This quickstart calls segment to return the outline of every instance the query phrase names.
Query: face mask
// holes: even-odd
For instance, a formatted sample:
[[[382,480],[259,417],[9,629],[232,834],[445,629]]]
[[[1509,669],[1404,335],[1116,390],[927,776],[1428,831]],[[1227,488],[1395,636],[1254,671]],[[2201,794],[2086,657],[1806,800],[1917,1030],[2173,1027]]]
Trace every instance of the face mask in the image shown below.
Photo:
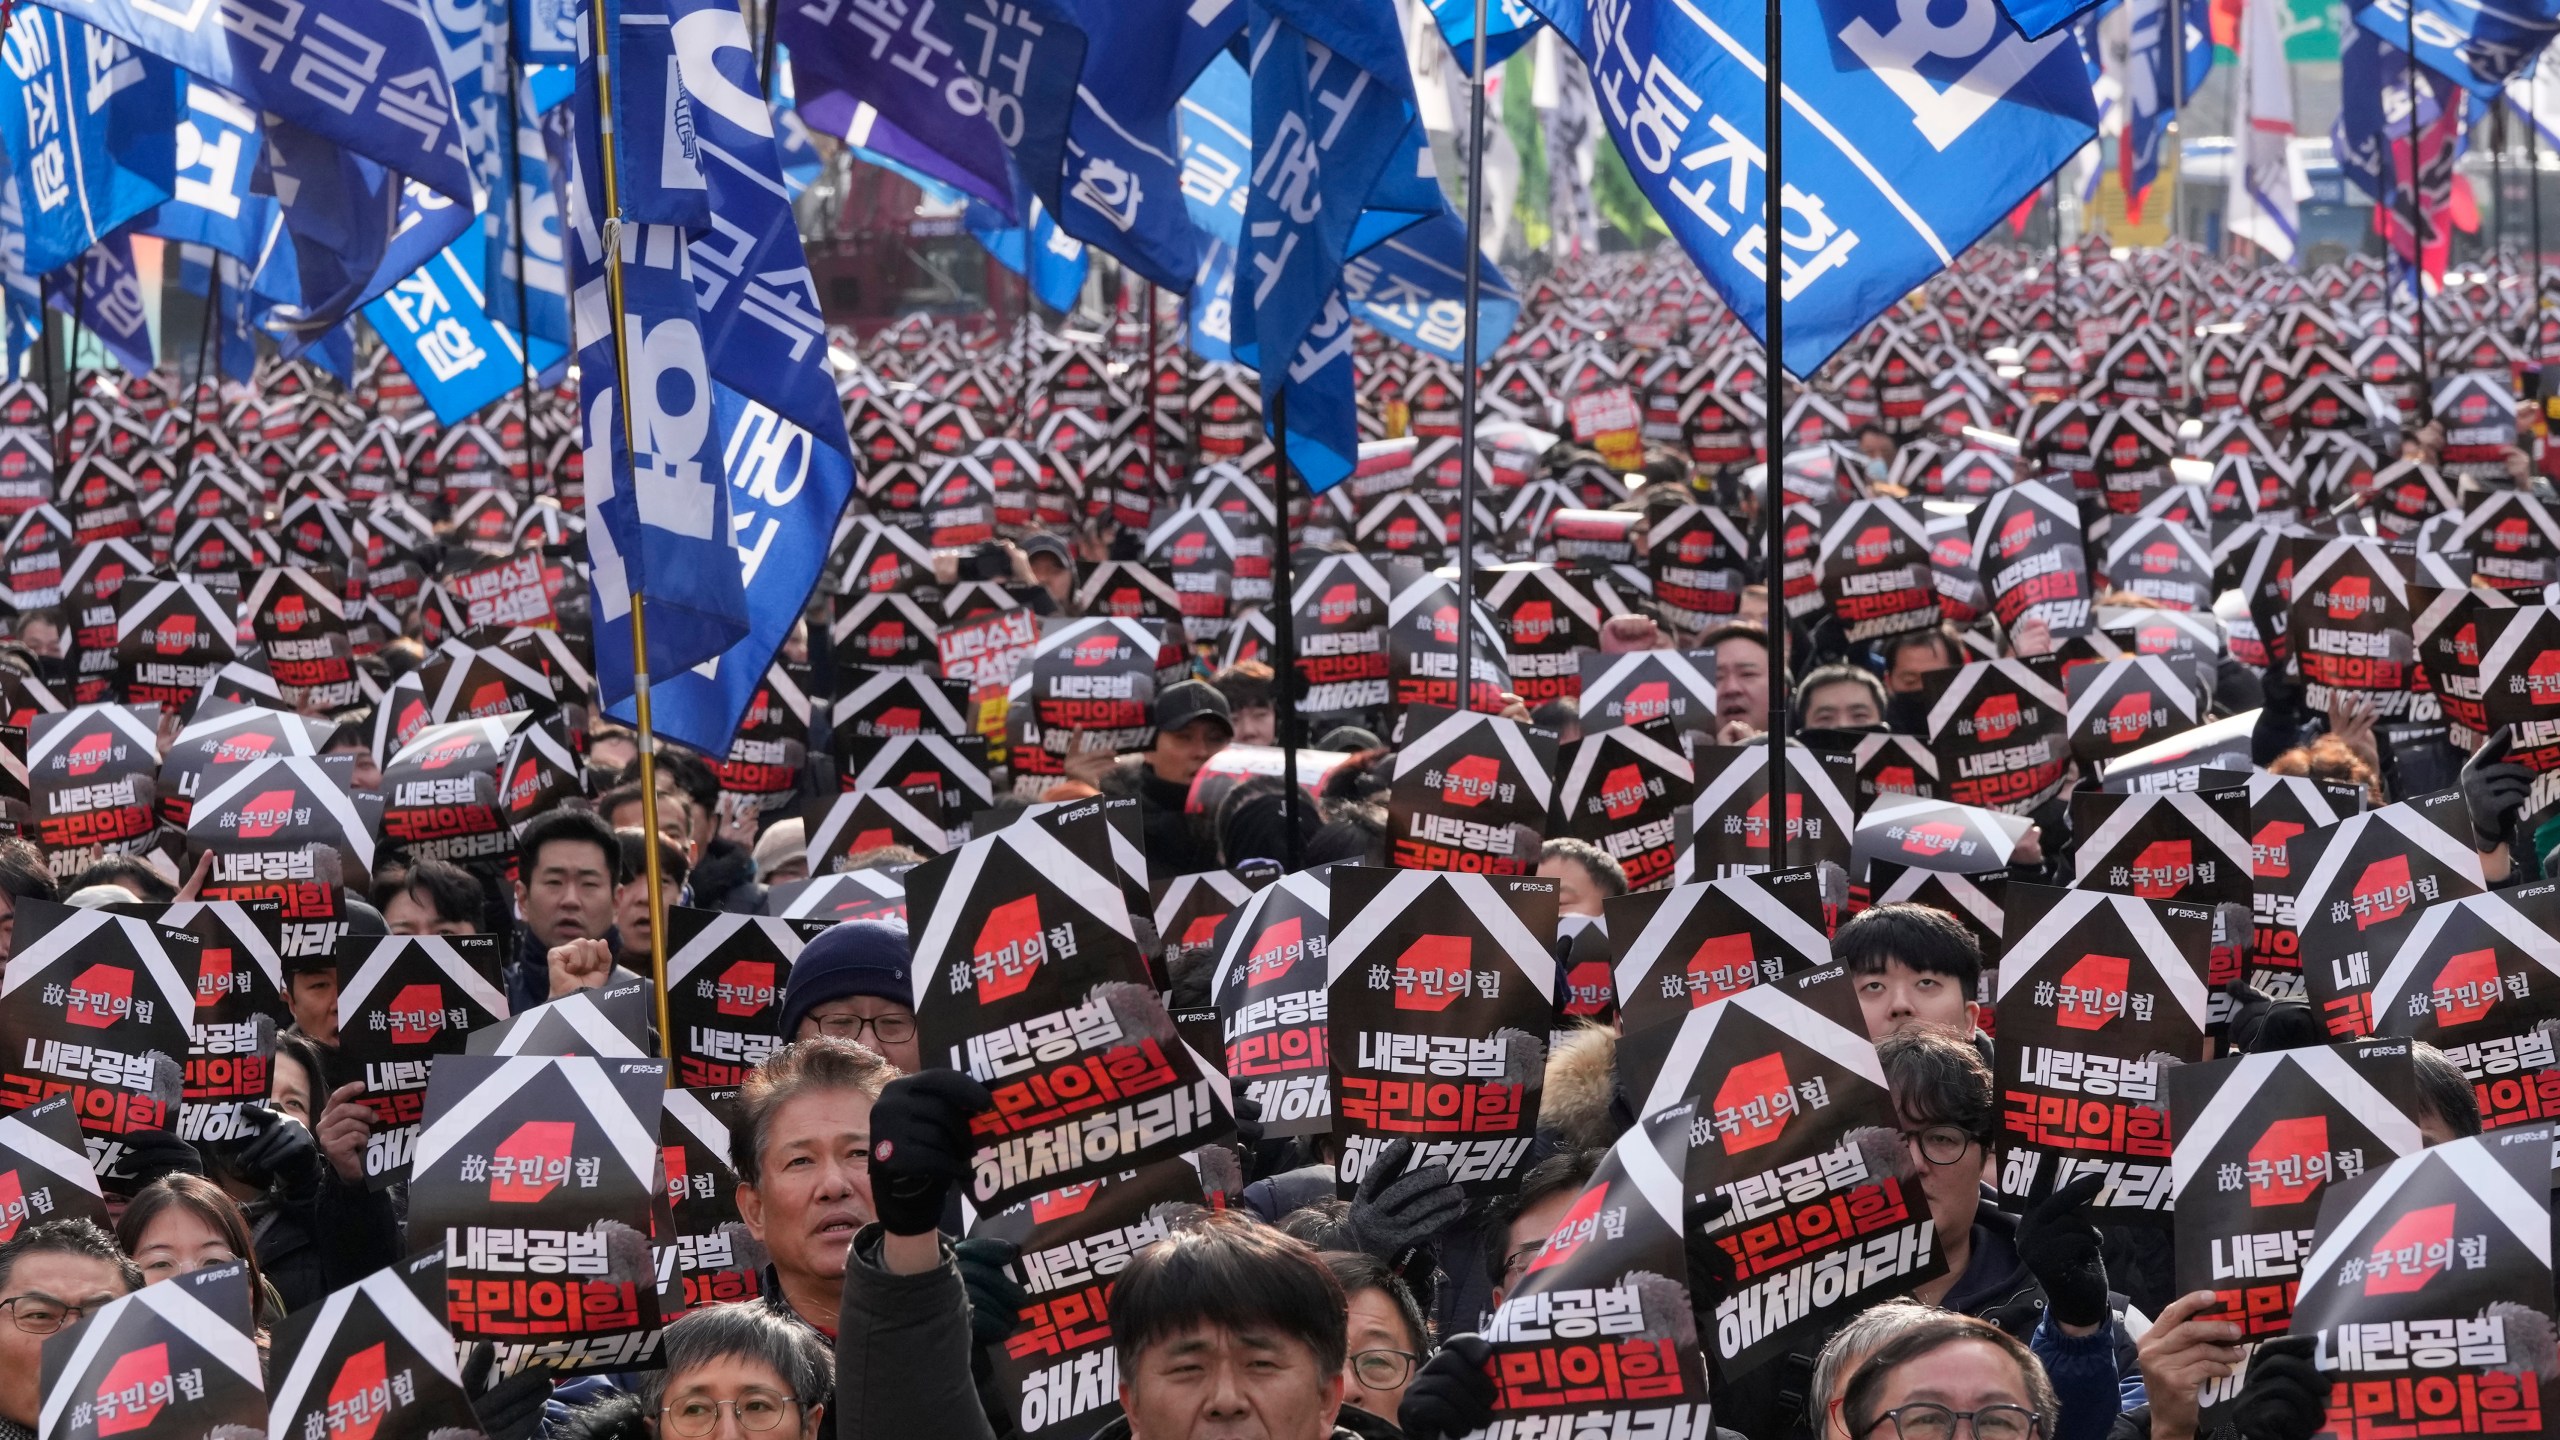
[[[1883,459],[1871,456],[1863,458],[1863,468],[1868,479],[1872,481],[1883,481],[1889,472],[1887,464]]]

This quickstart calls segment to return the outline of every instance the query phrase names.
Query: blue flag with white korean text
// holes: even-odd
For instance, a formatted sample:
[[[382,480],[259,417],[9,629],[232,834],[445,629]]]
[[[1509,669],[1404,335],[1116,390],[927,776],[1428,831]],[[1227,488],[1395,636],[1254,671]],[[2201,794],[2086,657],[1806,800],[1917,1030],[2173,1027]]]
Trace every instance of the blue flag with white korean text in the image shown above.
[[[129,235],[119,232],[95,246],[79,261],[44,277],[46,304],[82,323],[123,369],[134,375],[148,373],[156,363],[156,353],[148,322],[148,312],[133,259]]]
[[[536,339],[529,358],[518,335],[495,322],[486,305],[481,246],[466,237],[406,275],[363,309],[365,317],[399,361],[441,423],[454,424],[522,384],[528,368],[538,374],[563,355],[564,346]]]
[[[539,66],[526,69],[515,107],[516,128],[508,144],[505,163],[512,168],[512,182],[492,197],[491,214],[496,222],[488,313],[503,326],[566,347],[570,337],[562,247],[563,229],[553,166],[541,123],[542,113],[566,101],[575,84],[574,66]],[[518,314],[519,291],[524,314]]]
[[[510,28],[517,58],[527,65],[545,64],[574,65],[580,55],[582,40],[579,27],[590,22],[580,0],[504,0],[510,7]]]
[[[1542,21],[1529,0],[1483,0],[1487,20],[1484,33],[1487,66],[1498,66],[1535,38]],[[1476,7],[1480,0],[1430,0],[1431,15],[1464,72],[1473,75]],[[1499,116],[1490,123],[1500,123]]]
[[[1949,264],[2094,137],[2096,112],[2086,62],[2068,32],[2030,40],[1988,0],[1954,0],[1961,9],[1914,7],[1897,0],[1801,0],[1785,7],[1786,181],[1781,230],[1785,368],[1807,376],[1866,325]],[[1636,183],[1727,305],[1765,339],[1766,212],[1760,9],[1737,0],[1625,0],[1606,9],[1618,30],[1603,35],[1585,0],[1538,0],[1549,19],[1589,65],[1606,124]]]
[[[50,11],[31,11],[15,18],[0,41],[0,143],[5,146],[19,188],[30,268],[39,275],[71,263],[120,226],[161,204],[172,192],[182,79],[172,66],[66,14]]]
[[[1043,205],[1035,199],[1027,202],[1028,222],[1014,225],[993,208],[972,199],[963,216],[970,233],[1001,266],[1029,281],[1033,293],[1045,307],[1064,313],[1074,309],[1083,289],[1090,265],[1085,246],[1057,226]]]
[[[264,142],[257,114],[211,85],[191,84],[186,87],[185,114],[176,127],[176,165],[172,196],[136,227],[136,232],[174,241],[205,246],[242,260],[256,260],[279,210],[273,195],[257,193],[252,184]]]
[[[2212,64],[2214,50],[2210,22],[2211,0],[2128,0],[2130,47],[2124,85],[2127,114],[2121,137],[2120,170],[2130,218],[2139,224],[2145,197],[2157,176],[2169,124],[2181,106],[2192,98]],[[2168,18],[2173,8],[2183,13],[2185,55],[2175,57],[2170,47]]]
[[[984,88],[961,57],[959,45],[980,38],[960,33],[955,5],[918,3],[783,3],[776,8],[779,41],[790,50],[799,108],[810,124],[864,146],[871,124],[885,122],[906,140],[940,158],[944,165],[922,167],[1010,215],[1016,212],[1007,150],[987,111]]]
[[[635,690],[631,629],[634,595],[647,598],[647,671],[659,679],[721,656],[749,634],[750,617],[733,542],[731,508],[687,231],[679,224],[629,222],[633,215],[679,214],[704,203],[698,173],[690,178],[661,150],[657,165],[622,164],[616,174],[625,217],[620,246],[622,356],[628,365],[626,401],[606,274],[598,94],[592,55],[579,64],[578,89],[563,118],[576,132],[561,187],[581,386],[584,468],[599,697],[608,706],[627,700]],[[625,59],[667,39],[665,24],[626,31],[613,0],[590,0],[605,6],[606,23]],[[668,66],[656,79],[674,86],[672,43],[663,44]],[[644,113],[616,94],[620,116]]]
[[[472,227],[474,212],[415,179],[403,176],[299,126],[269,119],[262,154],[280,204],[285,229],[294,236],[297,281],[294,300],[270,310],[270,328],[288,359],[318,338],[334,331],[350,316]]]
[[[2492,99],[2560,34],[2560,4],[2552,0],[2500,0],[2495,6],[2476,0],[2415,0],[2414,30],[2415,52],[2421,65],[2484,99]],[[2407,48],[2412,36],[2411,0],[2373,0],[2354,6],[2355,28],[2370,32],[2391,46]]]
[[[1285,406],[1288,457],[1313,492],[1322,492],[1350,475],[1355,465],[1358,440],[1351,351],[1353,327],[1341,294],[1342,270],[1369,209],[1384,194],[1412,194],[1410,178],[1393,172],[1413,166],[1411,77],[1390,0],[1262,0],[1249,10],[1253,155],[1233,313],[1233,353],[1260,372],[1266,429]],[[1434,210],[1445,207],[1434,186],[1429,199]],[[1396,216],[1389,231],[1420,217]]]
[[[0,379],[13,380],[23,377],[22,358],[42,335],[43,298],[40,283],[24,266],[24,237],[14,175],[0,169],[0,313],[5,313],[5,322],[0,322]]]
[[[36,0],[98,27],[262,109],[415,180],[470,209],[471,169],[451,87],[439,62],[439,37],[411,0],[330,0],[324,5],[273,5],[253,10],[202,2],[173,7],[158,0]]]
[[[1343,297],[1356,316],[1377,330],[1412,347],[1457,362],[1464,354],[1464,277],[1465,225],[1455,214],[1445,211],[1364,250],[1345,264],[1342,279]],[[1490,257],[1481,261],[1477,358],[1487,364],[1516,324],[1522,304],[1508,279]]]

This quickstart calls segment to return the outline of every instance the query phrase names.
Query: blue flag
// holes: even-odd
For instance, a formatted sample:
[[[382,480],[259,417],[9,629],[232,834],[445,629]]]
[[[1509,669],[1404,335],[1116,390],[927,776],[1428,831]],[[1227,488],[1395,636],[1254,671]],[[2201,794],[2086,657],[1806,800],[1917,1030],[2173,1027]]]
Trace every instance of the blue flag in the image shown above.
[[[989,111],[1031,191],[1067,233],[1118,257],[1156,285],[1186,290],[1197,262],[1196,242],[1184,211],[1175,111],[1193,78],[1239,32],[1243,7],[1167,0],[966,0],[961,27],[985,38],[967,51],[990,96]]]
[[[1006,148],[987,112],[984,88],[961,58],[958,33],[956,9],[930,3],[889,5],[792,3],[777,6],[776,21],[780,42],[790,50],[800,108],[810,124],[915,164],[915,157],[868,138],[874,125],[887,124],[899,140],[939,158],[943,164],[918,166],[1011,215],[1017,214]]]
[[[181,79],[166,60],[138,52],[113,36],[58,12],[34,11],[16,18],[0,43],[0,145],[6,146],[24,212],[28,267],[39,275],[72,263],[123,224],[157,206],[172,195]]]
[[[2491,99],[2560,33],[2560,8],[2550,0],[2501,0],[2495,7],[2477,0],[2415,0],[2414,37],[2419,64],[2484,99]],[[2356,28],[2373,33],[2392,47],[2406,47],[2411,40],[2411,0],[2372,0],[2355,8]]]
[[[1072,311],[1082,293],[1090,262],[1083,244],[1061,230],[1038,200],[1028,201],[1028,224],[1014,225],[990,206],[971,200],[963,220],[972,235],[1000,265],[1030,281],[1032,290],[1042,304],[1059,312]]]
[[[728,488],[686,231],[678,224],[631,222],[632,215],[675,213],[686,208],[685,177],[660,168],[622,164],[616,174],[625,221],[620,233],[621,315],[614,317],[600,220],[604,215],[595,63],[591,54],[580,62],[577,94],[559,117],[576,130],[562,189],[581,387],[584,467],[599,698],[609,706],[628,700],[636,688],[630,629],[634,595],[647,597],[648,672],[662,678],[720,656],[749,635],[750,619],[733,540]],[[590,0],[604,5],[608,33],[632,41],[612,0]],[[624,426],[623,368],[627,361],[629,428]],[[647,113],[615,95],[620,114]],[[641,45],[619,46],[626,60]],[[671,85],[672,64],[657,79]]]
[[[490,217],[496,226],[491,249],[495,279],[489,293],[489,314],[503,326],[565,347],[571,339],[562,253],[563,232],[553,164],[541,123],[542,113],[565,101],[575,85],[574,67],[542,65],[526,69],[515,107],[516,127],[505,159],[512,168],[512,184],[491,197]],[[526,313],[518,314],[519,293]]]
[[[186,86],[186,114],[175,130],[176,165],[172,197],[135,228],[138,232],[181,243],[201,245],[242,260],[256,260],[279,210],[273,195],[256,193],[251,184],[264,143],[257,115],[211,85],[193,84]]]
[[[149,329],[147,308],[132,257],[129,235],[121,231],[93,247],[79,262],[44,277],[46,303],[84,325],[124,370],[135,375],[146,374],[156,365],[156,350]]]
[[[453,95],[440,63],[419,63],[440,56],[439,37],[411,0],[328,0],[325,5],[266,6],[234,16],[234,6],[201,2],[176,7],[157,0],[37,0],[85,21],[268,112],[426,185],[469,211],[472,198],[472,174]]]
[[[2372,31],[2356,25],[2347,31],[2340,52],[2340,109],[2332,128],[2333,150],[2344,180],[2377,205],[2385,203],[2392,193],[2389,145],[2383,98],[2386,82],[2395,97],[2395,110],[2406,111],[2405,53],[2383,43]]]
[[[2130,27],[2129,65],[2123,82],[2128,109],[2121,137],[2120,173],[2130,219],[2140,224],[2144,199],[2156,178],[2170,120],[2193,95],[2212,65],[2214,48],[2210,23],[2211,0],[2128,0]],[[2182,75],[2176,71],[2167,33],[2172,5],[2183,12],[2185,49]],[[2174,102],[2170,96],[2182,78],[2184,87]]]
[[[1445,210],[1359,253],[1343,267],[1342,294],[1356,316],[1377,330],[1412,347],[1456,362],[1464,357],[1464,283],[1465,223]],[[1488,257],[1480,266],[1478,360],[1487,363],[1512,332],[1522,305],[1504,272]]]
[[[13,380],[24,377],[23,358],[34,343],[41,338],[43,305],[41,284],[24,266],[24,235],[14,176],[0,169],[0,313],[5,313],[5,330],[0,330],[0,379]]]
[[[272,177],[286,230],[293,236],[297,280],[293,300],[270,311],[270,327],[288,359],[328,332],[472,227],[472,209],[299,126],[270,120],[261,157]]]
[[[1285,403],[1289,459],[1316,493],[1351,475],[1358,439],[1351,353],[1353,328],[1340,291],[1343,265],[1357,249],[1355,234],[1382,192],[1408,195],[1413,189],[1397,166],[1413,167],[1411,77],[1389,0],[1261,0],[1250,11],[1253,160],[1237,277],[1239,302],[1232,311],[1236,359],[1260,371],[1266,429]],[[1380,231],[1387,234],[1418,217],[1402,216]],[[1429,200],[1435,210],[1444,206],[1434,185]]]
[[[1542,21],[1528,0],[1486,0],[1485,54],[1488,66],[1500,65],[1533,39]],[[1429,0],[1432,17],[1465,73],[1473,75],[1476,0]],[[1498,116],[1488,123],[1501,123]]]
[[[731,563],[745,597],[747,632],[733,647],[693,668],[654,675],[653,721],[661,732],[711,753],[725,753],[741,717],[818,581],[837,520],[855,485],[852,449],[825,359],[824,324],[782,173],[776,113],[756,81],[757,54],[736,6],[728,0],[672,0],[670,32],[707,187],[712,225],[690,247],[730,511]]]
[[[577,0],[510,0],[510,26],[517,58],[525,64],[575,65],[581,52],[580,28],[586,23],[583,5]]]
[[[2030,41],[1987,0],[1962,0],[1959,14],[1883,0],[1802,0],[1784,7],[1788,144],[1781,230],[1786,369],[1807,376],[1867,324],[1948,264],[2094,137],[2096,111],[2084,58],[2068,33]],[[1620,29],[1603,35],[1584,0],[1539,0],[1549,19],[1585,59],[1610,132],[1637,184],[1727,305],[1763,338],[1767,202],[1763,140],[1762,11],[1730,0],[1628,0],[1607,12]]]
[[[1240,243],[1252,164],[1251,81],[1241,63],[1231,55],[1221,55],[1206,66],[1184,95],[1178,112],[1183,200],[1190,220],[1199,231],[1225,241],[1231,250]]]
[[[523,340],[493,320],[486,307],[479,246],[466,241],[452,245],[402,279],[363,309],[367,320],[399,360],[440,422],[453,425],[521,384],[527,367]],[[537,373],[562,356],[564,346],[534,340],[531,369]]]
[[[1211,236],[1203,236],[1201,269],[1195,276],[1187,307],[1187,342],[1194,353],[1215,363],[1234,362],[1232,326],[1236,249],[1231,242]]]

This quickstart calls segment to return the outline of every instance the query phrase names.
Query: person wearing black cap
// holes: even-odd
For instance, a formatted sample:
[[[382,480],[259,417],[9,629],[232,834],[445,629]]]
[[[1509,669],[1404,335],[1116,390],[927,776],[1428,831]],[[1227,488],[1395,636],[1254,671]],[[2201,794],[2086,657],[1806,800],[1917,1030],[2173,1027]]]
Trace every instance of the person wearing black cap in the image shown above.
[[[879,921],[856,921],[833,926],[810,941],[794,961],[777,1031],[789,1042],[827,1036],[854,1041],[877,1053],[903,1074],[915,1074],[921,1067],[912,999],[909,935],[900,927]]]
[[[1203,765],[1232,742],[1234,727],[1227,699],[1215,686],[1201,680],[1183,680],[1160,689],[1154,703],[1155,736],[1150,749],[1135,763],[1122,764],[1107,755],[1065,757],[1068,777],[1091,784],[1106,794],[1134,797],[1140,802],[1143,842],[1151,872],[1160,875],[1194,873],[1214,868],[1220,863],[1212,841],[1196,833],[1186,812],[1191,784]]]
[[[1077,579],[1072,550],[1064,539],[1048,532],[1034,532],[1019,542],[1019,547],[1025,556],[1033,579],[1048,591],[1062,616],[1074,616],[1073,594]]]

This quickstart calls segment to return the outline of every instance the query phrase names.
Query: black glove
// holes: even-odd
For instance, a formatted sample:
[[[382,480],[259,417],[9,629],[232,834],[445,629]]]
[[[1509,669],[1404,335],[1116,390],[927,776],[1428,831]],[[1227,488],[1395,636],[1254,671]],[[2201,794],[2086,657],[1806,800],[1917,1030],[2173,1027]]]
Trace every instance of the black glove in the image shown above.
[[[1732,1254],[1707,1231],[1733,1207],[1731,1196],[1712,1192],[1692,1213],[1690,1227],[1684,1237],[1684,1245],[1690,1306],[1699,1335],[1711,1334],[1715,1307],[1721,1298],[1738,1290],[1740,1282]]]
[[[1233,1097],[1233,1117],[1238,1145],[1248,1153],[1262,1145],[1265,1135],[1262,1110],[1258,1102],[1248,1095],[1238,1092]]]
[[[1006,1268],[1020,1259],[1021,1247],[1014,1242],[987,1237],[976,1237],[956,1242],[951,1248],[969,1300],[972,1337],[981,1346],[997,1345],[1017,1329],[1022,1312],[1031,1303],[1028,1293]]]
[[[2485,851],[2508,841],[2530,792],[2533,774],[2522,765],[2508,759],[2513,743],[2512,728],[2503,726],[2491,733],[2461,767],[2458,784],[2475,836],[2475,848]]]
[[[2234,1002],[2227,1028],[2229,1042],[2241,1051],[2254,1053],[2325,1045],[2329,1041],[2311,1007],[2303,1002],[2279,1001],[2247,984],[2245,980],[2233,980],[2224,989]]]
[[[205,1173],[202,1158],[196,1147],[166,1130],[141,1130],[128,1133],[121,1138],[125,1151],[116,1169],[137,1191],[170,1174],[183,1173],[201,1176]]]
[[[1414,1148],[1410,1140],[1397,1139],[1378,1154],[1357,1187],[1346,1222],[1360,1251],[1390,1263],[1440,1235],[1459,1219],[1465,1209],[1465,1196],[1444,1165],[1435,1164],[1408,1170]]]
[[[315,1137],[307,1127],[283,1113],[264,1106],[244,1107],[243,1115],[256,1119],[262,1127],[244,1141],[231,1158],[230,1167],[239,1180],[263,1190],[276,1187],[289,1194],[304,1195],[317,1184],[324,1161]]]
[[[2313,1361],[2314,1336],[2287,1336],[2261,1343],[2252,1358],[2243,1388],[2232,1404],[2232,1425],[2242,1440],[2308,1440],[2324,1423],[2330,1387]]]
[[[983,1085],[963,1073],[946,1069],[930,1069],[890,1081],[873,1105],[871,1120],[872,1144],[869,1164],[876,1212],[888,1234],[925,1235],[938,1229],[951,1188],[968,1180],[974,1144],[970,1134],[970,1119],[992,1108],[992,1097]]]
[[[546,1367],[532,1367],[493,1382],[496,1348],[486,1344],[474,1345],[461,1379],[487,1440],[530,1440],[541,1423],[545,1406],[552,1396],[554,1372]]]
[[[2098,1233],[2086,1208],[2107,1182],[2104,1173],[2085,1175],[2054,1191],[2051,1180],[2059,1165],[2047,1164],[2040,1166],[2014,1239],[2018,1255],[2043,1290],[2050,1315],[2059,1323],[2076,1327],[2097,1326],[2109,1319],[2107,1274]]]
[[[1406,1391],[1396,1421],[1408,1440],[1452,1440],[1482,1430],[1491,1423],[1497,1388],[1488,1368],[1492,1354],[1489,1344],[1477,1334],[1454,1335],[1416,1372]]]

